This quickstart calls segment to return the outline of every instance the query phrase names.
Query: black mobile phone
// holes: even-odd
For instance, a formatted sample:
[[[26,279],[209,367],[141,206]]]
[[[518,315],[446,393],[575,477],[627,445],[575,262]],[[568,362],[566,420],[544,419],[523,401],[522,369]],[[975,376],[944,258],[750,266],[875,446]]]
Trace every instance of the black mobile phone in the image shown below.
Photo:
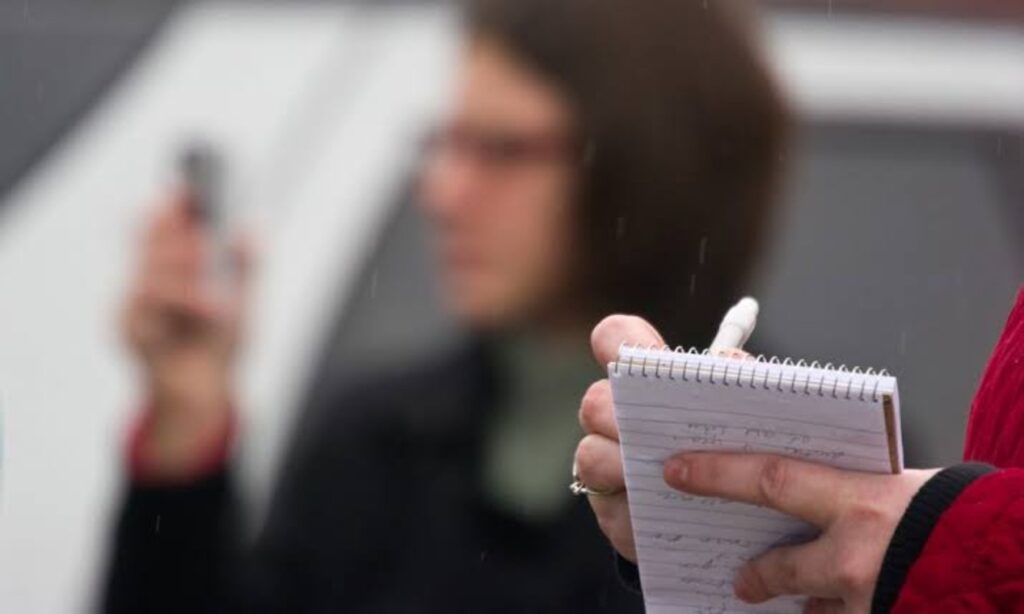
[[[180,168],[189,192],[190,203],[198,220],[206,227],[215,231],[220,221],[219,193],[221,178],[221,162],[213,147],[206,143],[196,142],[185,147],[180,160]]]
[[[215,148],[207,142],[195,141],[184,147],[179,163],[182,176],[189,194],[189,201],[193,214],[205,230],[209,247],[207,251],[206,276],[212,287],[216,287],[231,275],[230,259],[228,254],[227,225],[223,200],[223,180],[224,174],[223,161]]]

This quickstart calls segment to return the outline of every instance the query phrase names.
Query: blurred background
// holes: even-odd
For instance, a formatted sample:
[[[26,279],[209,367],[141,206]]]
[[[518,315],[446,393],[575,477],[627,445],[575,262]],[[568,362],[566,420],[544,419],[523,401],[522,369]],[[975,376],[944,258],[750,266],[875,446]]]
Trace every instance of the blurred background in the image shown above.
[[[81,612],[93,600],[120,470],[120,441],[139,394],[116,332],[117,311],[132,265],[137,234],[155,197],[170,183],[177,150],[196,134],[216,140],[230,164],[227,189],[233,219],[257,235],[263,256],[242,377],[245,436],[241,450],[248,505],[261,509],[287,436],[303,419],[298,410],[323,382],[422,358],[462,334],[441,308],[422,221],[409,196],[419,136],[441,110],[457,44],[455,15],[441,2],[68,2],[0,0],[0,600],[0,612]],[[938,465],[958,460],[966,412],[977,380],[1024,274],[1024,7],[998,0],[890,1],[762,1],[761,33],[769,61],[796,110],[797,131],[785,184],[785,205],[752,289],[763,309],[751,347],[756,352],[886,368],[900,377],[908,465]]]

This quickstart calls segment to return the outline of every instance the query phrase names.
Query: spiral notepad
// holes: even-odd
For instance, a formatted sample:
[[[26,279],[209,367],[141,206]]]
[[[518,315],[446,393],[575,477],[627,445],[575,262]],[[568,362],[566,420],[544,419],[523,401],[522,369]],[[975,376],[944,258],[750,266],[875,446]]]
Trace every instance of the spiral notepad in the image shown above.
[[[745,605],[733,596],[732,583],[741,564],[772,547],[813,537],[815,530],[803,522],[762,507],[684,494],[667,487],[662,477],[664,459],[680,451],[743,451],[779,454],[853,470],[880,473],[897,473],[903,469],[897,379],[883,372],[760,357],[746,360],[713,356],[703,352],[623,346],[609,372],[620,435],[629,503],[647,612],[801,612],[803,603],[799,598],[779,598],[758,606]]]

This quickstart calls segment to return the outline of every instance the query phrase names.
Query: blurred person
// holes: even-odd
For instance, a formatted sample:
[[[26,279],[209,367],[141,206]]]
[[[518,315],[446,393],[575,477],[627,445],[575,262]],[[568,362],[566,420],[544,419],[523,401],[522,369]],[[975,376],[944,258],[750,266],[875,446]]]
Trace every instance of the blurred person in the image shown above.
[[[707,338],[723,308],[741,294],[773,205],[784,136],[784,109],[741,20],[721,5],[657,0],[637,4],[611,0],[480,0],[466,3],[464,54],[451,116],[428,140],[419,194],[436,233],[446,301],[473,337],[467,345],[416,367],[322,390],[309,408],[314,434],[290,451],[262,531],[253,546],[243,546],[228,452],[235,427],[232,372],[244,303],[244,282],[221,307],[201,285],[204,240],[184,193],[161,208],[142,246],[142,263],[125,313],[127,337],[140,363],[150,399],[131,439],[130,480],[117,526],[104,606],[109,612],[218,611],[640,612],[640,596],[616,584],[612,554],[585,503],[570,496],[562,480],[580,434],[572,404],[596,373],[585,350],[588,331],[602,312],[636,310],[683,341]]]
[[[816,539],[804,544],[774,548],[743,566],[733,583],[736,596],[746,602],[761,603],[780,595],[809,595],[807,612],[920,612],[979,613],[1024,611],[1024,292],[1022,288],[983,376],[969,414],[963,463],[943,469],[907,470],[897,475],[880,475],[841,470],[781,456],[737,453],[682,453],[664,463],[665,483],[684,492],[766,506],[810,522],[822,531]],[[625,560],[637,561],[610,388],[606,379],[591,385],[580,406],[580,421],[587,434],[577,449],[579,479],[591,489],[590,502],[605,534]],[[621,343],[664,345],[656,329],[639,317],[610,315],[595,328],[592,338],[593,352],[600,365],[615,360]],[[626,563],[620,566],[627,583],[639,588],[636,566]]]

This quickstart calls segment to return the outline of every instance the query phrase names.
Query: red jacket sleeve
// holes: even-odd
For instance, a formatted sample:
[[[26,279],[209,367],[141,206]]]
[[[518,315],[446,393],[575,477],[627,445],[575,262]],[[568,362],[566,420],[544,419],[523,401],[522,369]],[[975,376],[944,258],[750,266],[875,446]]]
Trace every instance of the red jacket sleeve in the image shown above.
[[[991,473],[977,479],[966,488],[943,514],[932,530],[922,551],[910,570],[893,609],[893,613],[932,612],[982,614],[1000,612],[1024,612],[1024,469],[1010,469]]]
[[[986,462],[1002,470],[969,463],[945,470],[927,483],[911,502],[892,539],[876,587],[874,610],[901,612],[961,612],[975,614],[1024,611],[1024,293],[1022,289],[985,370],[971,408],[964,451],[965,460]]]
[[[1010,314],[1004,331],[994,350],[981,380],[973,402],[968,423],[964,451],[965,460],[979,461],[991,464],[1001,468],[1024,467],[1024,289],[1022,289]]]

